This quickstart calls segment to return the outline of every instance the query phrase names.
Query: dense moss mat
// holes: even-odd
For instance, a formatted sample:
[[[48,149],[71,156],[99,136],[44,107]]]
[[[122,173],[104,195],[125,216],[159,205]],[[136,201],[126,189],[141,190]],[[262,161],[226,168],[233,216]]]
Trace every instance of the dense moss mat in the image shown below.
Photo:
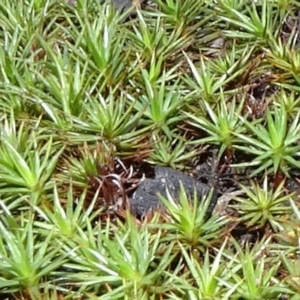
[[[299,299],[299,227],[300,213],[298,209],[300,136],[299,108],[300,26],[298,1],[196,0],[169,0],[137,1],[123,10],[109,3],[101,4],[97,1],[77,0],[76,5],[59,0],[36,0],[20,1],[0,0],[0,295],[11,299]],[[159,197],[154,183],[159,169],[172,171],[206,189],[203,195],[193,194],[190,187],[176,184],[176,193],[164,190]],[[147,192],[163,203],[154,209],[150,204],[142,215],[131,214],[133,201],[148,181]],[[171,186],[170,175],[158,178]],[[211,215],[211,200],[218,200]]]

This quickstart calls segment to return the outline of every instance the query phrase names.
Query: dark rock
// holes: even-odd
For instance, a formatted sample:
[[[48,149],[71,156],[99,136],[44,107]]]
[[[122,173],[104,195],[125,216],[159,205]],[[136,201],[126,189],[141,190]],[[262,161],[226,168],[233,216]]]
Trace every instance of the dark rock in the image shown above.
[[[175,201],[179,201],[180,183],[181,182],[189,198],[193,199],[194,190],[195,188],[200,202],[203,197],[209,193],[210,189],[209,185],[203,183],[179,171],[176,171],[170,168],[157,166],[155,169],[155,179],[150,179],[148,178],[141,182],[130,201],[132,214],[138,217],[144,217],[149,210],[154,211],[158,209],[163,208],[163,204],[157,195],[160,194],[167,199],[166,188],[168,190]],[[208,209],[208,214],[211,214],[212,211],[216,202],[217,195],[216,192],[212,199],[210,207]]]

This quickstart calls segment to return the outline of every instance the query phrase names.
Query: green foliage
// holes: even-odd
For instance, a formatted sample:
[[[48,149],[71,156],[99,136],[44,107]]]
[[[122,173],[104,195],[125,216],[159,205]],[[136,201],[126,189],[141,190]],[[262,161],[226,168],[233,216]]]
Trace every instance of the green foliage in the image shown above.
[[[197,257],[194,253],[190,254],[186,251],[182,245],[180,245],[182,253],[188,266],[190,270],[190,274],[189,275],[196,284],[196,286],[188,285],[189,280],[185,280],[180,278],[179,281],[186,281],[182,284],[185,286],[187,295],[188,295],[189,299],[221,299],[222,297],[228,299],[234,292],[235,288],[228,290],[225,295],[222,295],[224,291],[222,286],[218,280],[227,276],[226,274],[228,266],[226,266],[226,262],[222,259],[224,254],[223,252],[225,247],[227,243],[227,239],[225,241],[218,251],[215,257],[212,259],[210,254],[207,249],[201,263],[197,260]]]
[[[297,143],[300,135],[299,111],[290,124],[289,117],[284,104],[281,102],[279,107],[275,106],[272,110],[270,108],[266,114],[266,126],[261,122],[256,124],[252,122],[247,121],[246,118],[241,117],[244,123],[249,129],[254,136],[250,136],[237,133],[234,134],[245,144],[234,146],[236,148],[252,154],[255,156],[252,162],[248,163],[251,165],[256,165],[260,166],[251,174],[254,175],[266,169],[269,174],[271,172],[275,174],[279,171],[281,171],[287,175],[290,167],[300,167],[300,163],[294,158],[300,155],[300,147]],[[241,165],[247,165],[247,163]]]
[[[74,194],[72,186],[69,188],[66,201],[66,205],[64,207],[62,204],[59,197],[57,187],[54,187],[53,194],[53,199],[49,199],[42,207],[36,206],[34,208],[39,215],[40,219],[34,222],[35,226],[40,229],[38,231],[47,236],[47,232],[52,232],[54,236],[62,240],[67,239],[74,239],[79,231],[86,229],[87,224],[87,220],[93,221],[100,212],[99,210],[94,211],[94,207],[98,196],[98,192],[96,192],[94,197],[88,207],[84,208],[84,203],[86,199],[86,191],[83,192],[78,199],[74,199]]]
[[[274,34],[276,33],[278,21],[278,17],[282,16],[285,14],[281,9],[273,10],[276,5],[267,0],[263,0],[260,5],[252,1],[252,5],[247,4],[246,1],[241,5],[244,10],[245,11],[241,11],[241,6],[238,11],[236,7],[229,6],[224,3],[220,3],[220,18],[224,21],[234,26],[236,30],[226,30],[224,33],[229,36],[236,38],[239,38],[252,41],[253,42],[257,42],[262,45],[268,45],[274,38]],[[237,32],[236,28],[239,28],[239,32]]]
[[[240,115],[242,114],[243,100],[240,104],[238,108],[236,108],[236,100],[234,99],[228,103],[227,102],[223,94],[221,92],[221,97],[219,102],[217,103],[217,107],[215,110],[209,103],[204,101],[204,107],[208,114],[209,118],[205,115],[201,117],[201,114],[196,111],[191,113],[186,113],[189,119],[189,123],[194,126],[204,131],[208,136],[192,142],[196,144],[200,143],[205,145],[206,143],[211,144],[216,144],[220,146],[219,155],[220,158],[226,150],[231,150],[240,140],[237,136],[238,133],[241,137],[245,133],[246,127],[242,123],[240,119]]]
[[[168,192],[168,199],[160,197],[166,207],[170,220],[165,226],[170,232],[166,239],[166,240],[171,241],[175,239],[180,241],[184,241],[184,244],[188,247],[194,247],[201,250],[217,241],[216,237],[220,238],[221,236],[225,234],[225,225],[227,221],[221,217],[214,216],[210,217],[209,205],[213,195],[213,191],[206,197],[202,198],[200,204],[196,192],[195,192],[191,202],[194,204],[191,204],[184,190],[182,184],[178,203]]]
[[[24,214],[21,218],[18,223],[15,218],[2,202],[1,205],[6,215],[1,214],[0,224],[1,237],[0,244],[1,267],[0,276],[0,289],[6,292],[14,292],[22,288],[29,291],[38,287],[38,285],[45,276],[50,276],[52,271],[63,265],[65,258],[59,254],[59,248],[53,244],[53,236],[51,231],[48,231],[47,235],[44,240],[35,230],[32,224],[32,215],[27,220]]]
[[[284,222],[283,216],[288,214],[292,211],[289,205],[288,206],[288,201],[291,195],[285,195],[283,187],[284,183],[283,181],[273,192],[268,183],[268,177],[266,176],[263,183],[263,186],[261,187],[256,183],[252,183],[252,186],[250,188],[243,186],[241,187],[245,194],[245,197],[236,197],[235,199],[237,202],[236,207],[241,216],[241,221],[245,222],[250,228],[252,226],[263,227],[269,224],[272,226],[274,230],[278,230],[281,226],[281,222]]]
[[[41,195],[52,187],[52,183],[50,179],[57,164],[59,157],[63,151],[63,145],[60,149],[54,141],[52,135],[47,135],[47,140],[43,129],[38,129],[39,122],[35,122],[32,128],[28,128],[24,121],[17,125],[13,113],[9,117],[5,116],[1,125],[0,142],[1,140],[0,151],[1,156],[0,160],[1,194],[6,196],[13,195],[17,198],[19,194],[30,195],[36,194],[39,196],[33,201],[36,201]]]
[[[297,189],[294,194],[287,192],[289,178],[298,175],[300,147],[300,112],[299,1],[198,0],[154,0],[151,7],[121,13],[110,4],[84,0],[71,1],[43,0],[14,1],[0,0],[0,293],[4,298],[25,299],[245,299],[299,299],[299,200]],[[149,211],[144,220],[137,219],[129,213],[130,197],[144,176],[144,164],[170,166],[175,169],[198,171],[194,164],[208,163],[212,153],[218,153],[215,191],[220,200],[229,196],[225,210],[211,212],[212,193],[200,198],[195,194],[190,200],[182,185],[178,200],[171,197],[161,198],[165,208],[158,212]],[[245,242],[239,232],[241,223],[246,226],[246,235],[258,229],[261,235],[253,242]],[[240,185],[243,194],[234,198],[225,189]],[[256,179],[256,184],[242,178],[243,171]],[[237,184],[226,183],[228,173]]]
[[[161,137],[161,138],[154,136],[153,138],[154,140],[153,151],[150,155],[148,160],[149,162],[167,166],[169,166],[175,169],[178,168],[185,168],[185,162],[194,157],[200,154],[202,150],[195,149],[191,150],[191,146],[189,142],[185,139],[180,137],[172,136],[170,138],[166,137]]]
[[[262,297],[265,299],[275,299],[285,291],[284,287],[273,279],[276,274],[280,265],[279,261],[264,256],[262,252],[262,247],[267,248],[269,243],[269,240],[263,240],[255,245],[251,248],[247,244],[243,250],[238,242],[232,239],[233,246],[236,254],[230,253],[225,255],[229,261],[234,260],[229,265],[228,271],[230,275],[230,279],[228,281],[228,287],[237,289],[235,293],[231,298],[234,299],[238,299],[242,296],[246,299],[261,299]]]

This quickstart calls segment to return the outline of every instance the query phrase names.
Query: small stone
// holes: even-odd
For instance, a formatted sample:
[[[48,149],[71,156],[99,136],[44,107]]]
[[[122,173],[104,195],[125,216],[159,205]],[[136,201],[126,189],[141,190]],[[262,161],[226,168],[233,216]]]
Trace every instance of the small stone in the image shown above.
[[[193,199],[194,191],[195,188],[200,202],[204,195],[208,194],[211,188],[207,185],[179,171],[176,171],[170,168],[158,166],[155,169],[155,179],[150,179],[148,178],[141,182],[130,201],[132,214],[138,217],[144,217],[150,210],[154,211],[163,208],[163,204],[157,195],[160,194],[167,199],[166,188],[168,190],[175,202],[179,200],[180,188],[180,181],[182,184],[189,199]],[[216,195],[212,198],[212,203],[216,202]],[[213,208],[209,206],[208,213],[212,212]]]

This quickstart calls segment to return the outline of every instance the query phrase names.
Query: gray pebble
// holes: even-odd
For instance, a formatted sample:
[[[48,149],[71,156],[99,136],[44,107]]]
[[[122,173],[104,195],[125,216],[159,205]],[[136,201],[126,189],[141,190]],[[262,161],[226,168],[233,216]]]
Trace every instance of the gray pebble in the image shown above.
[[[176,171],[170,168],[158,166],[155,169],[155,179],[150,179],[148,178],[141,182],[134,194],[130,202],[132,214],[138,217],[144,217],[150,210],[154,211],[158,209],[163,208],[163,204],[159,198],[158,193],[167,198],[166,188],[168,190],[174,200],[178,202],[180,190],[180,182],[181,182],[189,198],[193,199],[194,190],[195,188],[200,202],[203,196],[209,194],[210,188],[207,184],[202,183],[195,179],[179,171]],[[217,195],[214,195],[212,201],[212,207],[209,207],[209,214],[213,209],[214,204]]]

